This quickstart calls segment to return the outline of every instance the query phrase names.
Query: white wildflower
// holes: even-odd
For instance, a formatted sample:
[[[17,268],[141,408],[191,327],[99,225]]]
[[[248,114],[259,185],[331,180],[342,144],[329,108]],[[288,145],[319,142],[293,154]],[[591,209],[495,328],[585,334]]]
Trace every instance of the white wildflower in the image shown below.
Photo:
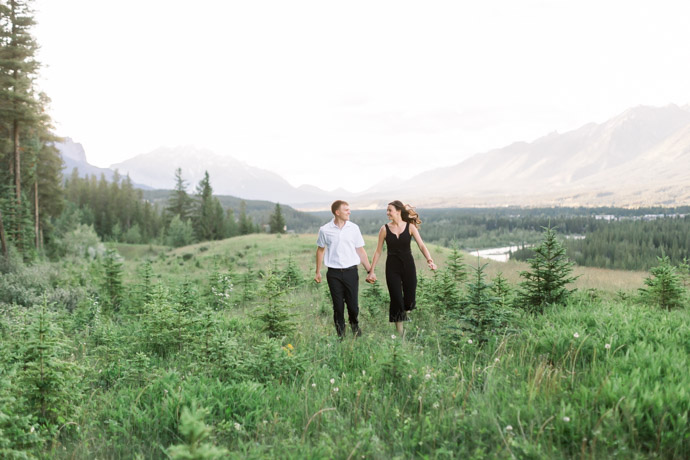
[[[579,338],[579,333],[575,332],[573,335],[574,338]]]
[[[611,344],[607,343],[605,345],[605,349],[607,349],[607,350],[611,348]]]
[[[473,342],[472,339],[468,339],[467,343],[470,344],[474,343]]]
[[[330,381],[331,384],[334,384],[335,383],[335,379],[333,378],[331,378]]]
[[[510,425],[507,425],[505,428],[506,431],[512,431],[513,429],[514,428]]]

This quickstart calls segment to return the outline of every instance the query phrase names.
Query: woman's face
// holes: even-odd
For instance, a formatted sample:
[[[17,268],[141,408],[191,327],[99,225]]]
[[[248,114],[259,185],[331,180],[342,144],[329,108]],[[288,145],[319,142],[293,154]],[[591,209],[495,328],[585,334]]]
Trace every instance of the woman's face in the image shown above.
[[[387,216],[390,220],[399,219],[401,214],[401,211],[400,211],[392,205],[388,205],[386,214]]]

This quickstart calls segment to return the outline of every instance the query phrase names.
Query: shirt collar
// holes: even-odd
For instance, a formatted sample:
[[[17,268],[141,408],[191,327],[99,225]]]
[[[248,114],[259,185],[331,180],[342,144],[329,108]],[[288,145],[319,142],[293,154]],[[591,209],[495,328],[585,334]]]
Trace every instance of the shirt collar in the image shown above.
[[[335,218],[333,218],[330,223],[330,224],[332,227],[340,229],[335,223]],[[348,226],[348,225],[352,223],[348,220],[349,221],[345,221],[345,223],[343,227],[342,227],[343,229]]]

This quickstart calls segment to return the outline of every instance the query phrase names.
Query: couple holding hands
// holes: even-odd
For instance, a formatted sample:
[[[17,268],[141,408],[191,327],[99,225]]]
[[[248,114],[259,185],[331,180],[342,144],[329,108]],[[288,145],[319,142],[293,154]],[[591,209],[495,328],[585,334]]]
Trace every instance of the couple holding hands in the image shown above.
[[[344,310],[347,305],[349,323],[355,337],[362,335],[358,320],[358,297],[359,275],[356,267],[361,263],[367,271],[366,281],[370,283],[376,282],[375,267],[382,253],[384,241],[388,251],[385,273],[390,298],[389,321],[395,324],[397,332],[402,336],[404,332],[403,322],[407,320],[407,312],[414,309],[417,283],[416,270],[411,250],[411,239],[415,239],[431,270],[438,269],[421,237],[418,226],[422,223],[413,208],[397,200],[388,204],[386,213],[390,222],[380,228],[377,247],[370,264],[364,246],[365,244],[359,227],[350,221],[350,208],[347,202],[338,199],[331,206],[334,219],[321,227],[318,234],[316,257],[316,274],[314,279],[318,283],[322,282],[321,269],[324,264],[328,268],[326,277],[333,303],[334,321],[337,334],[342,338],[345,332]]]

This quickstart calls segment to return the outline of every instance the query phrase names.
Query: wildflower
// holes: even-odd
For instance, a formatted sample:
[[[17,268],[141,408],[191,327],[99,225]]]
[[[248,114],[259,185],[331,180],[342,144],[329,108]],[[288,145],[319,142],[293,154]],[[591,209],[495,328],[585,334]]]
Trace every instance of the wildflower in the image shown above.
[[[410,374],[408,374],[408,379],[411,379],[412,377],[412,375]]]
[[[562,418],[563,422],[567,422],[566,423],[570,422],[570,418],[567,416],[565,416]]]
[[[338,387],[334,387],[333,390],[334,393],[336,393],[340,390],[339,389]]]
[[[391,335],[391,339],[395,339],[397,337],[394,335],[395,334]]]
[[[497,356],[494,360],[494,362],[498,363],[500,360]]]
[[[293,350],[295,348],[289,343],[288,342],[287,347],[289,350]]]
[[[470,344],[474,343],[473,342],[472,339],[468,339],[467,343]]]
[[[605,349],[607,349],[607,350],[611,348],[611,344],[607,343],[605,345]]]
[[[573,335],[574,338],[579,338],[579,333],[575,332]]]
[[[506,431],[512,431],[513,429],[514,428],[510,425],[507,425],[505,428]]]
[[[317,384],[313,383],[311,384],[312,388],[315,388],[317,386],[315,385]]]
[[[238,422],[235,422],[234,425],[235,430],[237,431],[241,431],[242,427]]]
[[[30,431],[32,433],[36,432],[35,431],[35,428],[32,424]]]
[[[364,370],[362,370],[362,375],[365,376],[366,375],[366,371]]]
[[[335,383],[335,379],[333,378],[331,378],[330,381],[331,384],[334,384]]]
[[[267,420],[263,420],[263,423],[264,425],[268,423],[268,421]]]
[[[438,409],[440,406],[441,405],[437,402],[436,401],[433,405],[434,410],[435,409]]]
[[[431,376],[428,372],[425,376],[425,380],[426,378],[427,380],[431,378]]]

